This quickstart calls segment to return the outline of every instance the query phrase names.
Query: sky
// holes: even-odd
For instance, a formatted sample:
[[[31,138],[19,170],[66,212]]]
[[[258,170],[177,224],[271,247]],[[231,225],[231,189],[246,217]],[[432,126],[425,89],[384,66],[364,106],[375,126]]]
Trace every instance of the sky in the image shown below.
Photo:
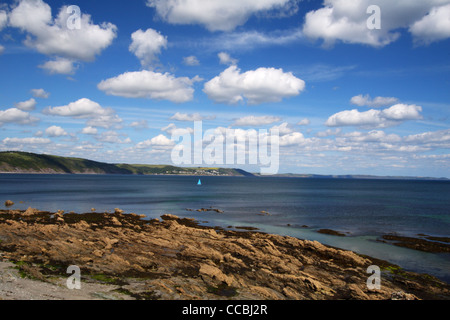
[[[0,151],[15,150],[84,158],[111,163],[172,164],[171,154],[178,142],[172,135],[193,133],[194,121],[202,121],[203,129],[221,133],[226,129],[235,129],[236,134],[246,134],[250,130],[279,129],[279,173],[345,174],[450,177],[450,0],[416,0],[402,1],[380,0],[327,0],[323,1],[291,0],[182,0],[86,1],[14,0],[0,2]],[[255,172],[259,166],[248,163],[219,165],[225,167],[238,167]]]

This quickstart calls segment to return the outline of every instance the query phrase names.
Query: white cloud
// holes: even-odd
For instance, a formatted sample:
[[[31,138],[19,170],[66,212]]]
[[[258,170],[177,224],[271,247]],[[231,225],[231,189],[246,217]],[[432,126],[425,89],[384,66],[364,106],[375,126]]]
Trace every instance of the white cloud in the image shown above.
[[[0,55],[3,54],[4,50],[5,50],[4,46],[0,45]]]
[[[144,119],[145,120],[135,121],[130,124],[130,127],[132,127],[136,129],[147,129],[149,128],[148,123],[148,121]]]
[[[301,143],[305,142],[305,138],[303,134],[299,132],[294,132],[284,135],[281,136],[279,142],[281,147],[283,147],[301,144]]]
[[[261,68],[243,73],[240,73],[240,69],[236,66],[230,66],[218,76],[206,83],[204,87],[204,92],[213,100],[218,103],[232,104],[236,104],[245,100],[251,105],[259,104],[269,102],[278,102],[285,98],[299,95],[305,89],[305,83],[302,79],[296,78],[291,72],[285,73],[282,69],[266,68]]]
[[[174,124],[172,123],[167,126],[161,129],[161,131],[166,132],[171,135],[174,136],[181,136],[187,134],[191,134],[195,131],[191,128],[179,128]]]
[[[6,26],[8,18],[6,11],[2,10],[0,10],[0,31]]]
[[[129,47],[130,52],[134,53],[136,57],[140,59],[142,66],[149,67],[154,65],[159,60],[157,56],[161,53],[161,49],[166,48],[168,43],[167,38],[157,31],[153,29],[149,28],[145,32],[140,29],[136,31],[131,35],[132,41],[131,45]]]
[[[309,119],[305,118],[301,120],[296,124],[302,126],[306,126],[310,124],[311,123]]]
[[[426,1],[420,0],[399,1],[383,0],[358,0],[354,1],[332,0],[324,0],[324,7],[317,10],[311,11],[306,14],[303,29],[303,33],[308,37],[314,39],[323,39],[325,46],[331,46],[337,41],[348,43],[366,44],[371,46],[380,47],[387,45],[397,40],[400,36],[399,29],[409,27],[418,24],[415,28],[409,29],[412,33],[416,32],[416,36],[442,36],[449,31],[442,32],[441,28],[437,26],[436,21],[429,22],[435,18],[441,21],[441,14],[445,14],[446,10],[437,10],[436,7],[450,2],[449,0],[430,0]],[[367,27],[367,21],[372,13],[367,14],[367,9],[372,5],[376,5],[380,7],[381,11],[381,29],[376,29],[372,30]],[[434,15],[425,16],[430,10]],[[421,30],[426,30],[422,35]]]
[[[379,110],[372,109],[365,112],[361,112],[355,109],[343,111],[333,115],[327,120],[326,125],[331,127],[340,126],[357,126],[369,128],[383,128],[397,125],[406,120],[417,120],[422,119],[421,113],[422,111],[422,107],[414,105],[397,104],[387,109]]]
[[[64,106],[54,107],[49,107],[44,110],[44,113],[52,115],[62,116],[66,117],[87,118],[93,117],[101,115],[110,114],[113,112],[111,109],[106,109],[96,102],[86,98],[83,98]]]
[[[200,65],[200,63],[196,56],[188,56],[183,58],[183,63],[188,66],[196,66]]]
[[[69,18],[73,12],[67,12],[68,6],[62,6],[55,20],[52,17],[51,7],[42,0],[21,0],[16,7],[13,8],[9,15],[9,25],[13,27],[19,28],[27,33],[25,44],[43,54],[71,60],[92,61],[106,48],[111,44],[116,35],[117,30],[116,26],[110,23],[103,23],[99,25],[93,24],[90,15],[81,13],[80,22],[80,29],[76,29],[70,30],[67,26]]]
[[[236,65],[238,61],[238,60],[231,57],[228,53],[224,52],[220,52],[218,55],[220,62],[220,64],[231,65]]]
[[[107,143],[118,144],[127,144],[131,143],[131,139],[129,138],[121,139],[121,134],[115,131],[110,130],[110,131],[103,132],[99,135],[95,137],[98,141]]]
[[[351,98],[351,103],[358,106],[367,106],[373,108],[385,107],[386,106],[393,105],[398,102],[398,98],[392,97],[380,97],[380,96],[373,99],[371,99],[369,95],[359,95]]]
[[[421,43],[428,44],[432,42],[450,38],[450,4],[446,5],[432,8],[430,12],[420,20],[415,22],[409,29],[417,43]]]
[[[136,145],[137,148],[140,149],[152,147],[161,148],[165,148],[174,146],[175,142],[165,136],[161,134],[151,139],[141,142]]]
[[[283,123],[277,126],[274,126],[270,129],[272,130],[277,129],[280,135],[286,135],[294,132],[290,125],[286,122]]]
[[[56,58],[56,59],[48,61],[44,64],[37,66],[45,70],[50,74],[58,74],[73,75],[75,72],[76,68],[73,60],[64,58]]]
[[[45,130],[45,134],[46,134],[51,137],[56,137],[67,136],[68,134],[64,129],[58,126],[51,126]]]
[[[98,133],[98,129],[91,126],[90,126],[83,128],[83,129],[81,133],[83,134],[90,135],[94,135]]]
[[[374,130],[369,132],[353,132],[342,135],[344,136],[348,142],[357,142],[359,143],[364,142],[369,142],[396,143],[401,142],[402,138],[395,134],[387,134],[383,131],[379,130]]]
[[[170,120],[183,121],[192,122],[196,121],[209,120],[213,120],[217,117],[213,116],[202,116],[202,115],[198,113],[191,114],[176,112],[171,118],[170,116]]]
[[[43,89],[32,89],[31,92],[35,98],[41,98],[45,99],[49,98],[50,94]]]
[[[421,134],[410,135],[404,138],[404,141],[408,143],[421,144],[432,146],[438,146],[446,148],[450,148],[450,129],[445,129],[447,130],[442,130],[438,131],[421,133]]]
[[[236,120],[233,124],[233,126],[260,126],[272,124],[276,122],[282,121],[281,120],[281,118],[273,116],[245,116],[247,117],[240,118]]]
[[[7,123],[26,124],[30,124],[35,122],[39,120],[38,118],[32,116],[27,112],[20,110],[16,108],[10,108],[12,109],[4,110],[6,111],[0,110],[0,126],[1,126]]]
[[[35,99],[31,98],[29,100],[17,103],[15,105],[16,108],[21,110],[24,111],[31,111],[35,109],[37,103]]]
[[[197,79],[190,79],[186,77],[177,78],[169,73],[162,74],[151,71],[144,70],[136,72],[127,72],[116,77],[101,81],[98,85],[98,89],[103,91],[110,95],[132,98],[146,98],[158,100],[168,100],[177,103],[189,102],[193,99],[194,90],[192,86]]]
[[[316,135],[317,137],[321,137],[321,138],[325,137],[334,136],[340,133],[342,129],[338,128],[336,130],[326,129],[328,130],[318,132]]]
[[[4,144],[9,145],[21,145],[26,144],[30,145],[43,144],[47,144],[51,143],[51,140],[47,138],[5,138],[3,141]]]
[[[147,6],[155,8],[158,15],[169,23],[176,24],[199,24],[204,25],[209,31],[230,31],[238,26],[243,25],[252,14],[275,9],[283,10],[287,7],[291,8],[291,0],[246,0],[234,1],[212,0],[205,1],[193,0],[147,0]]]
[[[77,101],[67,104],[69,105],[54,107],[48,107],[42,111],[46,114],[57,116],[70,117],[82,119],[89,119],[87,122],[87,126],[108,128],[116,126],[122,122],[122,119],[116,115],[114,110],[110,108],[104,108],[98,103],[86,98],[82,98]]]

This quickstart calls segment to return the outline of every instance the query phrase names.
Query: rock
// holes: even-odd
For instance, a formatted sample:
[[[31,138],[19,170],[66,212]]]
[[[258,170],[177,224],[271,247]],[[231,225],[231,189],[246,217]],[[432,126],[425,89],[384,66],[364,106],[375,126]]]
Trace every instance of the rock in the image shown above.
[[[399,292],[393,292],[391,295],[391,300],[417,300],[417,297],[412,294],[408,294],[402,291],[397,291]]]
[[[206,275],[221,282],[225,283],[229,286],[231,286],[233,282],[233,278],[234,277],[225,275],[220,269],[214,266],[212,266],[208,264],[202,264],[200,267],[199,273],[203,275]]]
[[[113,216],[114,217],[110,217],[112,218],[110,219],[113,225],[118,226],[122,226],[122,224],[117,218]]]
[[[214,299],[226,297],[240,300],[283,299],[312,299],[316,300],[335,299],[426,299],[450,297],[450,287],[439,280],[411,273],[397,273],[391,277],[382,277],[382,290],[370,291],[366,287],[368,265],[382,265],[375,259],[324,245],[316,241],[308,241],[290,237],[256,232],[215,229],[169,214],[161,216],[164,221],[140,220],[137,215],[124,214],[120,216],[106,213],[71,215],[64,215],[61,211],[53,214],[29,208],[27,218],[19,211],[11,215],[12,210],[0,211],[8,214],[7,220],[0,215],[0,248],[10,260],[35,263],[33,272],[41,272],[44,279],[55,274],[55,270],[45,270],[45,263],[57,266],[80,265],[83,275],[103,275],[111,281],[126,284],[121,287],[135,297],[146,299],[160,297],[166,300],[179,299]],[[67,280],[66,269],[59,271],[62,277]],[[64,219],[65,223],[55,221],[59,218]]]
[[[334,230],[328,229],[322,229],[317,231],[319,233],[331,235],[343,237],[345,237],[345,234],[342,233]]]
[[[36,209],[29,207],[31,208],[29,208],[24,212],[21,214],[24,216],[32,216],[36,215],[39,211]]]
[[[118,214],[122,214],[124,211],[118,208],[113,209],[116,211],[113,213]]]
[[[161,216],[162,220],[166,221],[175,220],[179,220],[180,218],[178,216],[170,214],[166,214]]]
[[[5,205],[6,207],[10,207],[14,205],[14,202],[10,200],[6,200],[8,201],[5,201]]]

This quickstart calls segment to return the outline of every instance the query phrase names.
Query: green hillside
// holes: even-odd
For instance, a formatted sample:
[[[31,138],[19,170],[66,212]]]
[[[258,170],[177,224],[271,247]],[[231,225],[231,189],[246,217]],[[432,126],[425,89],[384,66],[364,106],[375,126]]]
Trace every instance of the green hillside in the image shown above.
[[[59,174],[122,174],[153,175],[157,174],[164,175],[206,175],[217,176],[221,175],[232,176],[247,176],[251,174],[239,169],[215,168],[184,168],[167,165],[142,165],[120,164],[111,164],[84,159],[46,155],[23,152],[0,152],[0,172],[7,173],[36,173]]]

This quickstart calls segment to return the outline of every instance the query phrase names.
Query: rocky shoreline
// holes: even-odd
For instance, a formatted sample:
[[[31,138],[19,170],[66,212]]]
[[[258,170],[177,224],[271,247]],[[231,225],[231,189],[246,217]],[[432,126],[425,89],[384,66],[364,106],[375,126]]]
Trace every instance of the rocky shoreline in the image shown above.
[[[202,226],[193,219],[182,219],[172,215],[163,215],[161,219],[145,220],[138,214],[125,214],[118,209],[113,213],[101,213],[93,212],[82,214],[59,212],[45,212],[30,208],[26,211],[14,210],[0,210],[0,299],[129,299],[164,300],[245,299],[280,300],[292,299],[321,300],[353,299],[360,300],[413,299],[450,299],[450,286],[434,277],[405,271],[385,261],[326,246],[316,242],[252,231],[236,231]],[[77,265],[81,271],[81,290],[70,290],[65,287],[68,266]],[[367,286],[367,267],[377,265],[381,270],[381,288],[370,290]],[[20,287],[22,294],[16,292]]]

